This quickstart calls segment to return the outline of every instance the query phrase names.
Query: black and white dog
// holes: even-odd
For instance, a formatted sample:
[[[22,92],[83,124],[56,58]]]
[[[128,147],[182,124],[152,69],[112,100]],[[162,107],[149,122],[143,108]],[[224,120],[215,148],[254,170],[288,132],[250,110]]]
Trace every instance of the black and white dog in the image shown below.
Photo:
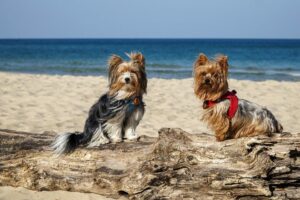
[[[132,53],[128,55],[131,60],[127,62],[123,61],[121,57],[114,55],[110,58],[108,63],[109,67],[109,91],[100,97],[100,98],[90,109],[88,117],[85,123],[84,129],[82,133],[77,132],[73,133],[65,133],[58,136],[56,138],[52,145],[55,153],[59,154],[70,153],[79,145],[84,145],[88,147],[94,147],[111,142],[119,142],[125,139],[132,140],[137,138],[135,131],[145,112],[145,106],[143,100],[143,96],[146,92],[147,86],[147,78],[145,68],[145,61],[144,56],[140,53]]]

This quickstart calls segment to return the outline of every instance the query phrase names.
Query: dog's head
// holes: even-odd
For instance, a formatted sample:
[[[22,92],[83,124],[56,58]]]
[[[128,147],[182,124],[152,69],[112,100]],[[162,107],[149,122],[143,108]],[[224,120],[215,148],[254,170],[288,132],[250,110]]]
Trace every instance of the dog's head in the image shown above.
[[[201,53],[196,60],[194,64],[194,92],[196,96],[202,100],[210,100],[214,101],[221,97],[228,89],[227,75],[228,73],[228,60],[227,56],[219,55],[214,60],[209,60],[205,55]]]
[[[140,96],[146,93],[147,85],[147,78],[145,68],[145,60],[144,56],[140,53],[131,53],[126,55],[131,59],[129,61],[125,61],[120,57],[116,55],[111,56],[108,62],[109,68],[109,83],[110,95],[118,95],[121,99],[129,98],[133,96]]]

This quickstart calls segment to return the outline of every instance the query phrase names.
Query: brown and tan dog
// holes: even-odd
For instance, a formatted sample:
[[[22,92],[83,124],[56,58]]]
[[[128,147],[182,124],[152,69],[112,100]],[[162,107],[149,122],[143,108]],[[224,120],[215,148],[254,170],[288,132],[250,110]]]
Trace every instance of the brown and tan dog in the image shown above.
[[[200,54],[194,64],[194,94],[200,99],[204,101],[203,103],[204,113],[202,117],[202,120],[208,123],[209,127],[215,132],[216,140],[221,141],[228,139],[259,135],[263,134],[267,135],[271,135],[271,133],[282,132],[283,129],[281,125],[269,110],[257,104],[242,99],[238,99],[234,91],[230,92],[228,90],[228,83],[227,79],[228,73],[228,60],[227,56],[218,56],[214,59],[210,60],[203,54]]]

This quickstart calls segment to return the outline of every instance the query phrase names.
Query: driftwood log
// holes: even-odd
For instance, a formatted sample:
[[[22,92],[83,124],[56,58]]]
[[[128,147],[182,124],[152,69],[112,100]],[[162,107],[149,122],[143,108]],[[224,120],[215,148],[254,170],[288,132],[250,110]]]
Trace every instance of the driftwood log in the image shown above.
[[[70,155],[59,157],[53,155],[49,146],[54,137],[55,133],[49,131],[42,134],[37,134],[5,130],[0,130],[0,186],[19,186],[34,190],[61,190],[97,193],[111,198],[146,199],[300,199],[300,134],[291,134],[287,133],[270,137],[243,138],[221,142],[216,142],[212,135],[204,134],[192,135],[180,129],[163,128],[159,132],[159,138],[154,138],[143,136],[136,142],[126,142],[115,144],[108,144],[96,149],[80,148]]]

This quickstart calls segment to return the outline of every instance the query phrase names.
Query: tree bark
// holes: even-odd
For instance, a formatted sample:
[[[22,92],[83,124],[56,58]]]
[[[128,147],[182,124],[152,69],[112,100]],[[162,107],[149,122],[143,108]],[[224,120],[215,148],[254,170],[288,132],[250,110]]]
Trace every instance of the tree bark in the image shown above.
[[[97,193],[111,198],[146,199],[289,199],[300,199],[300,133],[296,134],[285,133],[267,137],[262,136],[250,138],[245,138],[216,142],[214,136],[206,134],[190,134],[180,129],[163,128],[159,132],[159,138],[142,136],[135,142],[126,142],[115,144],[108,144],[94,149],[80,148],[71,154],[59,157],[53,155],[49,146],[55,136],[55,132],[46,132],[42,134],[38,134],[6,130],[0,130],[0,186],[19,186],[34,190],[60,190]]]

